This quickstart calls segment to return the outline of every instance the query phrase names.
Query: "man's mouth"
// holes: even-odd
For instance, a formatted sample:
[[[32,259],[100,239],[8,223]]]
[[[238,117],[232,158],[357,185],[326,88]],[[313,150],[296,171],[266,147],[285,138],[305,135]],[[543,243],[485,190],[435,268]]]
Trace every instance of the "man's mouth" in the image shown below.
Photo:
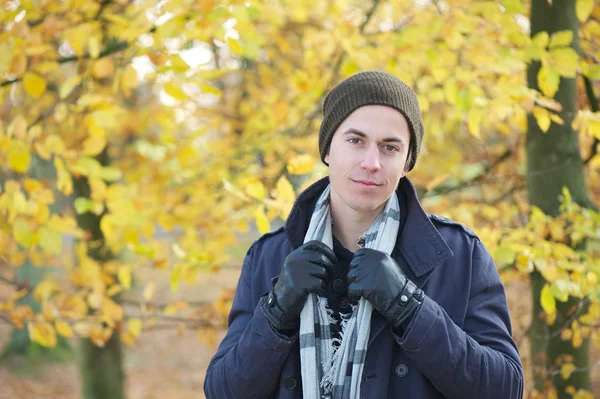
[[[360,186],[366,188],[375,188],[381,185],[377,183],[372,181],[364,180],[351,180],[356,183]]]

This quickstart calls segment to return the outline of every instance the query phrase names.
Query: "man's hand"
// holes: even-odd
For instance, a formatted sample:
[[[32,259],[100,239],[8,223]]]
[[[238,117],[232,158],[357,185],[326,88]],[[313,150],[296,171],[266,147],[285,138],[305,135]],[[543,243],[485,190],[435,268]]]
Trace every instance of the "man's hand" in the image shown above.
[[[292,332],[298,329],[300,323],[299,316],[309,293],[313,292],[321,296],[326,296],[328,283],[333,271],[333,266],[337,261],[335,254],[328,246],[319,241],[309,241],[289,254],[286,258],[278,280],[273,289],[262,301],[261,308],[272,327],[281,332]]]
[[[383,252],[367,248],[360,248],[354,255],[349,267],[348,278],[348,296],[352,299],[364,298],[370,301],[374,308],[380,313],[396,328],[405,328],[413,315],[418,310],[424,299],[424,292],[404,275],[401,269],[391,256]]]

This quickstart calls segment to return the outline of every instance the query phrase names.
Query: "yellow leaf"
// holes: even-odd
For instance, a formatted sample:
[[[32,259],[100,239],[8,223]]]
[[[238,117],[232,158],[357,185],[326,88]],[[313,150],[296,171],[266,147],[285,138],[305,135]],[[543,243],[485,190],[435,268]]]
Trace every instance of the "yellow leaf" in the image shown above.
[[[315,166],[315,161],[314,157],[308,154],[301,154],[303,155],[298,155],[294,157],[288,162],[287,169],[290,174],[299,175],[306,174],[312,172]]]
[[[98,58],[98,57],[100,53],[100,37],[96,36],[94,36],[89,38],[88,43],[89,53],[91,58]]]
[[[264,206],[261,205],[256,208],[254,213],[255,219],[256,224],[260,234],[264,234],[270,230],[270,223],[265,213],[265,211]]]
[[[109,78],[114,75],[115,70],[113,62],[111,58],[105,57],[95,62],[92,71],[92,76],[97,79]]]
[[[61,158],[55,157],[54,160],[54,164],[56,169],[57,175],[57,189],[67,196],[73,193],[73,184],[71,176],[69,172],[66,168]]]
[[[141,319],[137,318],[133,318],[128,321],[127,325],[127,329],[128,331],[133,337],[137,338],[141,333],[143,326]]]
[[[132,89],[136,88],[138,84],[138,75],[136,69],[132,65],[128,65],[123,73],[121,77],[121,89],[123,93],[126,97],[129,97]]]
[[[26,72],[23,77],[23,85],[26,92],[32,97],[37,98],[41,96],[46,90],[47,85],[45,80],[37,74],[32,72]]]
[[[8,161],[9,165],[14,171],[18,172],[23,173],[27,171],[30,163],[30,153],[28,148],[24,142],[17,140],[12,140],[11,144],[8,151]]]
[[[245,191],[249,196],[258,200],[264,199],[266,195],[266,191],[264,185],[258,178],[252,178],[247,180],[244,184]]]
[[[33,242],[33,234],[27,222],[21,218],[16,218],[13,224],[13,236],[20,245],[25,248],[30,248]]]
[[[532,39],[533,45],[534,43],[536,47],[541,48],[546,48],[549,42],[549,37],[548,32],[544,31],[537,33]]]
[[[80,84],[81,80],[81,76],[76,74],[66,79],[60,87],[59,92],[59,98],[64,99],[69,96],[74,89],[74,88]]]
[[[60,255],[62,251],[62,234],[58,231],[48,226],[42,226],[39,230],[38,243],[41,249],[45,251],[46,253],[56,255]]]
[[[595,0],[576,0],[576,15],[580,22],[586,22],[591,14],[594,8],[595,4]]]
[[[579,63],[580,59],[577,53],[573,48],[567,47],[557,48],[550,51],[549,56],[550,54],[549,64],[557,71],[560,76],[571,78],[575,77],[579,68]]]
[[[561,377],[565,380],[567,380],[575,369],[576,369],[575,365],[571,363],[566,363],[561,366]]]
[[[243,55],[244,51],[244,49],[240,43],[232,37],[228,37],[227,42],[227,44],[230,50],[235,54],[239,55]]]
[[[19,51],[13,55],[10,65],[10,69],[11,73],[19,77],[25,73],[27,69],[27,57],[24,51]]]
[[[8,137],[12,136],[16,139],[25,139],[27,135],[27,122],[25,118],[22,114],[18,114],[13,120],[10,124],[7,129]]]
[[[185,167],[192,166],[197,159],[197,152],[192,146],[188,145],[181,148],[181,149],[177,154],[177,158],[182,166]]]
[[[552,68],[542,66],[538,72],[537,79],[538,85],[545,96],[553,98],[558,90],[560,82],[560,75]]]
[[[583,338],[581,334],[581,329],[576,329],[578,330],[573,331],[573,338],[571,341],[572,346],[573,344],[573,348],[579,348],[583,342]]]
[[[112,285],[106,292],[106,296],[111,297],[112,297],[118,294],[123,291],[123,286],[119,284],[114,284],[116,285]]]
[[[120,305],[108,298],[104,297],[102,302],[102,306],[103,320],[110,324],[115,321],[119,321],[123,319],[123,310]]]
[[[573,39],[573,31],[569,30],[565,30],[556,32],[551,35],[550,40],[549,48],[569,46]],[[577,0],[578,3],[581,0]]]
[[[58,290],[58,284],[53,280],[49,279],[45,279],[36,286],[34,292],[34,297],[38,302],[42,302],[48,299],[52,294]]]
[[[551,287],[547,284],[545,284],[541,292],[541,296],[540,301],[542,307],[547,314],[552,314],[556,312],[556,301],[552,293]]]
[[[535,106],[533,112],[533,114],[536,120],[538,125],[542,131],[542,132],[546,133],[548,130],[551,124],[551,120],[550,118],[549,111],[544,108]]]
[[[154,294],[156,288],[156,284],[154,281],[147,283],[143,291],[143,297],[146,302],[150,301],[152,298]]]
[[[72,337],[74,334],[73,330],[70,326],[70,325],[63,321],[57,320],[55,323],[55,327],[58,334],[65,337]]]
[[[91,334],[94,328],[94,326],[89,322],[84,321],[80,321],[75,323],[73,328],[76,333],[81,337],[89,337]]]
[[[122,342],[126,344],[127,346],[134,347],[135,345],[135,340],[133,336],[129,332],[125,331],[120,334],[120,338]]]
[[[121,170],[115,167],[102,167],[102,168],[100,172],[100,177],[105,181],[109,182],[113,182],[117,181],[121,179],[123,174]]]
[[[443,88],[445,97],[448,103],[452,105],[456,105],[458,97],[458,87],[456,79],[452,78],[451,78],[447,80],[446,81]]]
[[[120,266],[118,272],[118,277],[119,281],[123,286],[125,289],[129,289],[131,286],[131,271],[129,266]]]
[[[475,137],[480,138],[480,128],[481,122],[483,118],[483,110],[479,108],[471,108],[468,113],[468,128],[470,133]]]
[[[103,151],[107,144],[107,141],[105,137],[101,137],[95,136],[97,137],[90,137],[86,138],[83,144],[83,149],[82,154],[90,156],[94,156],[99,154]]]
[[[184,91],[177,85],[171,81],[167,82],[164,86],[165,91],[168,95],[177,100],[184,100],[188,98],[188,97]]]
[[[36,342],[43,346],[48,347],[55,347],[57,341],[56,337],[56,333],[54,329],[50,323],[41,322],[28,323],[28,330],[31,341]]]

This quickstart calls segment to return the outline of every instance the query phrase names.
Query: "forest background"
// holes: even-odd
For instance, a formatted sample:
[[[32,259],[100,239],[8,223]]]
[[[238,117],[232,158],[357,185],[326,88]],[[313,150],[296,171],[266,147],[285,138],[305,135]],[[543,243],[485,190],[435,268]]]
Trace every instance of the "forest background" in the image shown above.
[[[526,398],[591,398],[600,391],[600,216],[596,208],[600,200],[600,3],[596,0],[300,0],[4,0],[0,6],[0,346],[0,398],[108,398],[199,397],[206,366],[225,330],[226,318],[244,254],[254,238],[283,224],[298,192],[328,172],[317,156],[317,137],[323,97],[341,79],[364,69],[386,70],[408,83],[418,94],[425,126],[425,143],[416,169],[409,174],[427,211],[459,221],[475,231],[492,253],[507,289],[514,331],[526,371]]]

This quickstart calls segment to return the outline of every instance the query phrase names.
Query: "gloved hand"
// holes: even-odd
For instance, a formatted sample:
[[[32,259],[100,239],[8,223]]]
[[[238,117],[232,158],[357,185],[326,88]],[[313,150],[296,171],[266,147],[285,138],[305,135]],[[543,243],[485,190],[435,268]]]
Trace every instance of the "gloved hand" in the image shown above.
[[[271,325],[275,330],[288,334],[299,328],[300,322],[299,316],[306,301],[308,294],[314,292],[321,296],[326,296],[328,283],[333,271],[333,265],[338,261],[332,249],[320,241],[309,241],[289,254],[286,258],[278,279],[275,285],[268,295],[263,296],[261,303],[261,309]]]
[[[401,269],[391,256],[383,252],[368,248],[362,248],[356,251],[349,266],[348,279],[348,297],[355,300],[362,297],[370,301],[374,308],[381,314],[397,329],[404,331],[412,317],[420,307],[424,299],[424,292],[404,275]]]

